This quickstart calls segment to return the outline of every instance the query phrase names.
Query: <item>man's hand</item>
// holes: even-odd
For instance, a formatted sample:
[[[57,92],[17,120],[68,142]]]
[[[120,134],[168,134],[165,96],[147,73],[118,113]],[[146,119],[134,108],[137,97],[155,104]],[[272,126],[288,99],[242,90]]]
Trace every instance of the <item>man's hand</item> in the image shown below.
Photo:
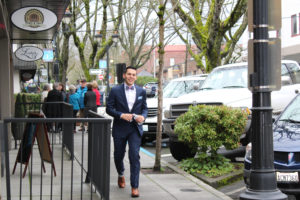
[[[122,119],[129,122],[132,120],[133,116],[133,114],[122,114],[121,116],[121,120]]]
[[[137,123],[141,123],[144,122],[145,118],[141,115],[136,115],[135,120]]]

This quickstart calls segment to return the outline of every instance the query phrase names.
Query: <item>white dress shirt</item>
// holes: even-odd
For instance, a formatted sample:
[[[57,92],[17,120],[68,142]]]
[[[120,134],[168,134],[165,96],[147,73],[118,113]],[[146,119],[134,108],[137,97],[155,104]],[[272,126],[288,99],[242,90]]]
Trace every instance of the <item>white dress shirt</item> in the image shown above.
[[[136,89],[135,85],[133,85],[134,89],[133,90],[131,89],[127,89],[126,91],[126,86],[127,86],[124,82],[124,85],[125,93],[128,105],[129,110],[131,113],[131,111],[136,99]]]

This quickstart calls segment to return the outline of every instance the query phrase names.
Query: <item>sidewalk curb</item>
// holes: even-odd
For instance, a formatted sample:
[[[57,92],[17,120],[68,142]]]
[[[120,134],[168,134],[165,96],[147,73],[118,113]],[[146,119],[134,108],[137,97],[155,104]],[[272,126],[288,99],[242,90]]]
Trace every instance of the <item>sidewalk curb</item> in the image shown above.
[[[195,183],[205,190],[224,200],[231,200],[233,199],[223,193],[219,191],[207,184],[195,177],[189,174],[183,170],[163,160],[161,160],[161,163],[166,166],[170,168],[176,172],[176,173],[181,174],[181,175]],[[154,154],[153,154],[149,152],[143,148],[141,146],[141,153],[142,153],[147,156],[153,159],[155,158]]]

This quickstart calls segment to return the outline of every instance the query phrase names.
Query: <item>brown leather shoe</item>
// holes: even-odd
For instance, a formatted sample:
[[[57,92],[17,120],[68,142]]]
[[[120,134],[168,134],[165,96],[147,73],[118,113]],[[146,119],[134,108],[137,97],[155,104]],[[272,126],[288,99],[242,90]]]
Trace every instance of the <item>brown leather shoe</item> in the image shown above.
[[[119,188],[125,188],[125,178],[123,175],[122,177],[118,177],[118,184]]]
[[[132,188],[132,191],[131,196],[135,198],[135,197],[139,197],[139,192],[138,188]]]

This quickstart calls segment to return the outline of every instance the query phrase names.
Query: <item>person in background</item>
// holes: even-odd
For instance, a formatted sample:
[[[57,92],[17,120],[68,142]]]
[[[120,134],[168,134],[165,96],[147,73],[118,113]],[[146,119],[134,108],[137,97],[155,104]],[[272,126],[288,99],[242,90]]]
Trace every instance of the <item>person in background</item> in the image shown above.
[[[77,93],[79,96],[79,107],[80,105],[79,116],[80,118],[84,118],[84,97],[87,90],[86,84],[87,84],[86,80],[84,79],[82,79],[80,83],[81,83],[80,87],[78,88],[77,89]],[[78,130],[81,131],[84,129],[84,123],[81,123],[81,129]]]
[[[57,103],[54,103],[46,104],[46,108],[45,113],[47,118],[58,118],[62,117],[62,107],[60,103],[58,103],[64,101],[63,100],[63,97],[61,92],[58,89],[59,85],[58,83],[54,83],[53,88],[53,90],[49,91],[49,92],[47,96],[47,102],[57,102]],[[49,128],[52,129],[52,124],[49,124]],[[58,127],[58,126],[56,126],[56,130]],[[55,124],[57,125],[57,123]]]
[[[49,84],[45,84],[43,87],[43,91],[41,95],[41,101],[44,102],[45,102],[45,98],[47,98],[48,94],[49,90],[50,92],[50,88]]]
[[[93,91],[96,95],[96,103],[97,107],[100,107],[101,104],[100,101],[101,96],[99,90],[98,91],[98,86],[97,81],[94,80],[92,83]]]
[[[76,91],[76,87],[73,85],[72,84],[69,88],[69,102],[72,106],[73,104],[73,118],[76,118],[78,110],[80,109],[79,104],[79,97],[78,93],[74,92]],[[76,123],[74,123],[74,126],[73,133],[76,133]]]
[[[92,84],[88,83],[87,86],[87,92],[85,93],[84,100],[84,117],[89,117],[89,113],[88,115],[89,110],[91,110],[95,112],[97,112],[96,98],[96,94],[93,92],[93,88]]]
[[[67,97],[66,93],[64,89],[64,85],[61,83],[59,83],[58,90],[62,93],[63,99],[63,101],[67,102],[66,96]]]

